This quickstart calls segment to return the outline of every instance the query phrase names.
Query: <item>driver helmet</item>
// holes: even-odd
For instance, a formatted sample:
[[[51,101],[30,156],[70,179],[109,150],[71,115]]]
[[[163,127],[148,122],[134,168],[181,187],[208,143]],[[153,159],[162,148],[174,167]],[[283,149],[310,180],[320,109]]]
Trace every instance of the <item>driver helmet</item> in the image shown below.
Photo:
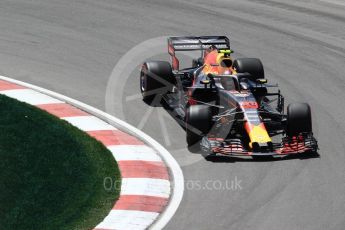
[[[217,56],[218,72],[220,74],[232,74],[233,70],[232,68],[233,62],[232,58],[230,56],[223,53],[219,53]]]

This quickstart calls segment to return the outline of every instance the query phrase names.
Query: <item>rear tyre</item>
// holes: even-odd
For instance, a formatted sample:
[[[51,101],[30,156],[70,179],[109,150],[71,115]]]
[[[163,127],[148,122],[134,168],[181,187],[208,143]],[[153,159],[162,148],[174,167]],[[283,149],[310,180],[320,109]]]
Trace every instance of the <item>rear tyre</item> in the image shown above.
[[[265,78],[264,72],[264,68],[262,62],[259,60],[261,59],[253,58],[239,58],[241,59],[236,59],[233,64],[233,66],[238,73],[247,73],[251,74],[251,77],[248,79],[255,81],[256,79]]]
[[[150,103],[154,101],[160,102],[160,98],[162,94],[166,94],[167,92],[171,91],[174,83],[174,78],[171,66],[169,62],[161,61],[151,61],[144,63],[141,69],[140,76],[140,89],[142,94],[143,100]]]
[[[200,149],[200,142],[203,137],[204,136],[210,131],[212,124],[212,114],[211,107],[204,105],[192,105],[187,109],[186,124],[186,138],[189,150],[193,152],[199,151]]]
[[[306,103],[293,103],[288,105],[287,110],[287,135],[290,137],[296,136],[300,134],[301,133],[311,133],[312,131],[312,122],[310,106]]]

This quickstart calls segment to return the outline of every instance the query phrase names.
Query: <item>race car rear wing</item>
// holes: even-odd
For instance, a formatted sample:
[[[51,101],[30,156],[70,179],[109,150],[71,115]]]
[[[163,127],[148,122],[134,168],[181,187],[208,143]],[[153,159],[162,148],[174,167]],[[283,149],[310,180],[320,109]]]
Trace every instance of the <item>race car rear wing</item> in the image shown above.
[[[178,70],[179,68],[179,62],[175,55],[176,50],[177,51],[187,51],[204,50],[210,47],[210,46],[214,46],[218,49],[230,50],[230,42],[228,37],[224,36],[185,36],[183,37],[169,37],[168,40],[168,51],[172,58],[172,66],[173,70]]]
[[[208,48],[212,45],[218,48],[219,49],[230,49],[230,43],[229,39],[225,36],[201,36],[197,37],[168,37],[169,53],[172,55],[176,51],[180,51],[199,50],[203,50]]]

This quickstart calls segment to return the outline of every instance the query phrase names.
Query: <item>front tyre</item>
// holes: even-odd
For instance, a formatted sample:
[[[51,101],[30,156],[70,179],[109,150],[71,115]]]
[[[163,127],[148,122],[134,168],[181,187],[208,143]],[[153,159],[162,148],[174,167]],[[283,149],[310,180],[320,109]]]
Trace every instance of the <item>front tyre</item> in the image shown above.
[[[200,142],[204,135],[205,136],[210,131],[212,124],[212,114],[211,107],[204,105],[192,105],[187,109],[186,124],[186,138],[188,146],[188,148],[193,152],[197,152],[200,148]]]
[[[312,124],[311,111],[310,106],[306,103],[293,103],[288,105],[287,110],[287,128],[286,130],[287,136],[292,137],[297,136],[302,133],[312,133]]]

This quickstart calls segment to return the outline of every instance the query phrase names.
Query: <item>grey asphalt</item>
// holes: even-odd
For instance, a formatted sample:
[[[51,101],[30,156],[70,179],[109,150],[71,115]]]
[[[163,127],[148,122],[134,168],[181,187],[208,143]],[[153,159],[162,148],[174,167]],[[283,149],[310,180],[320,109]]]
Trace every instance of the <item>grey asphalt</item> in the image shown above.
[[[125,1],[105,0],[1,0],[0,5],[0,74],[39,85],[77,99],[105,110],[105,93],[108,80],[116,63],[127,50],[141,42],[154,37],[172,35],[200,35],[225,34],[230,35],[235,56],[248,57],[259,57],[264,62],[267,78],[272,82],[278,82],[288,102],[306,101],[312,105],[314,131],[320,145],[319,158],[256,162],[250,161],[231,161],[215,162],[207,161],[201,156],[190,153],[185,149],[184,130],[161,108],[151,108],[147,121],[141,121],[148,108],[140,99],[129,100],[128,96],[138,94],[138,72],[133,72],[126,81],[123,101],[113,106],[123,106],[123,114],[114,114],[137,126],[162,143],[170,150],[181,165],[186,181],[186,189],[182,203],[166,229],[310,229],[324,229],[341,230],[345,228],[345,99],[345,6],[341,1],[331,0],[320,1],[248,0],[234,1],[216,0],[212,1],[192,0],[187,2],[180,0],[131,0]],[[236,180],[240,186],[229,187],[229,183]],[[164,126],[159,122],[163,116]]]

